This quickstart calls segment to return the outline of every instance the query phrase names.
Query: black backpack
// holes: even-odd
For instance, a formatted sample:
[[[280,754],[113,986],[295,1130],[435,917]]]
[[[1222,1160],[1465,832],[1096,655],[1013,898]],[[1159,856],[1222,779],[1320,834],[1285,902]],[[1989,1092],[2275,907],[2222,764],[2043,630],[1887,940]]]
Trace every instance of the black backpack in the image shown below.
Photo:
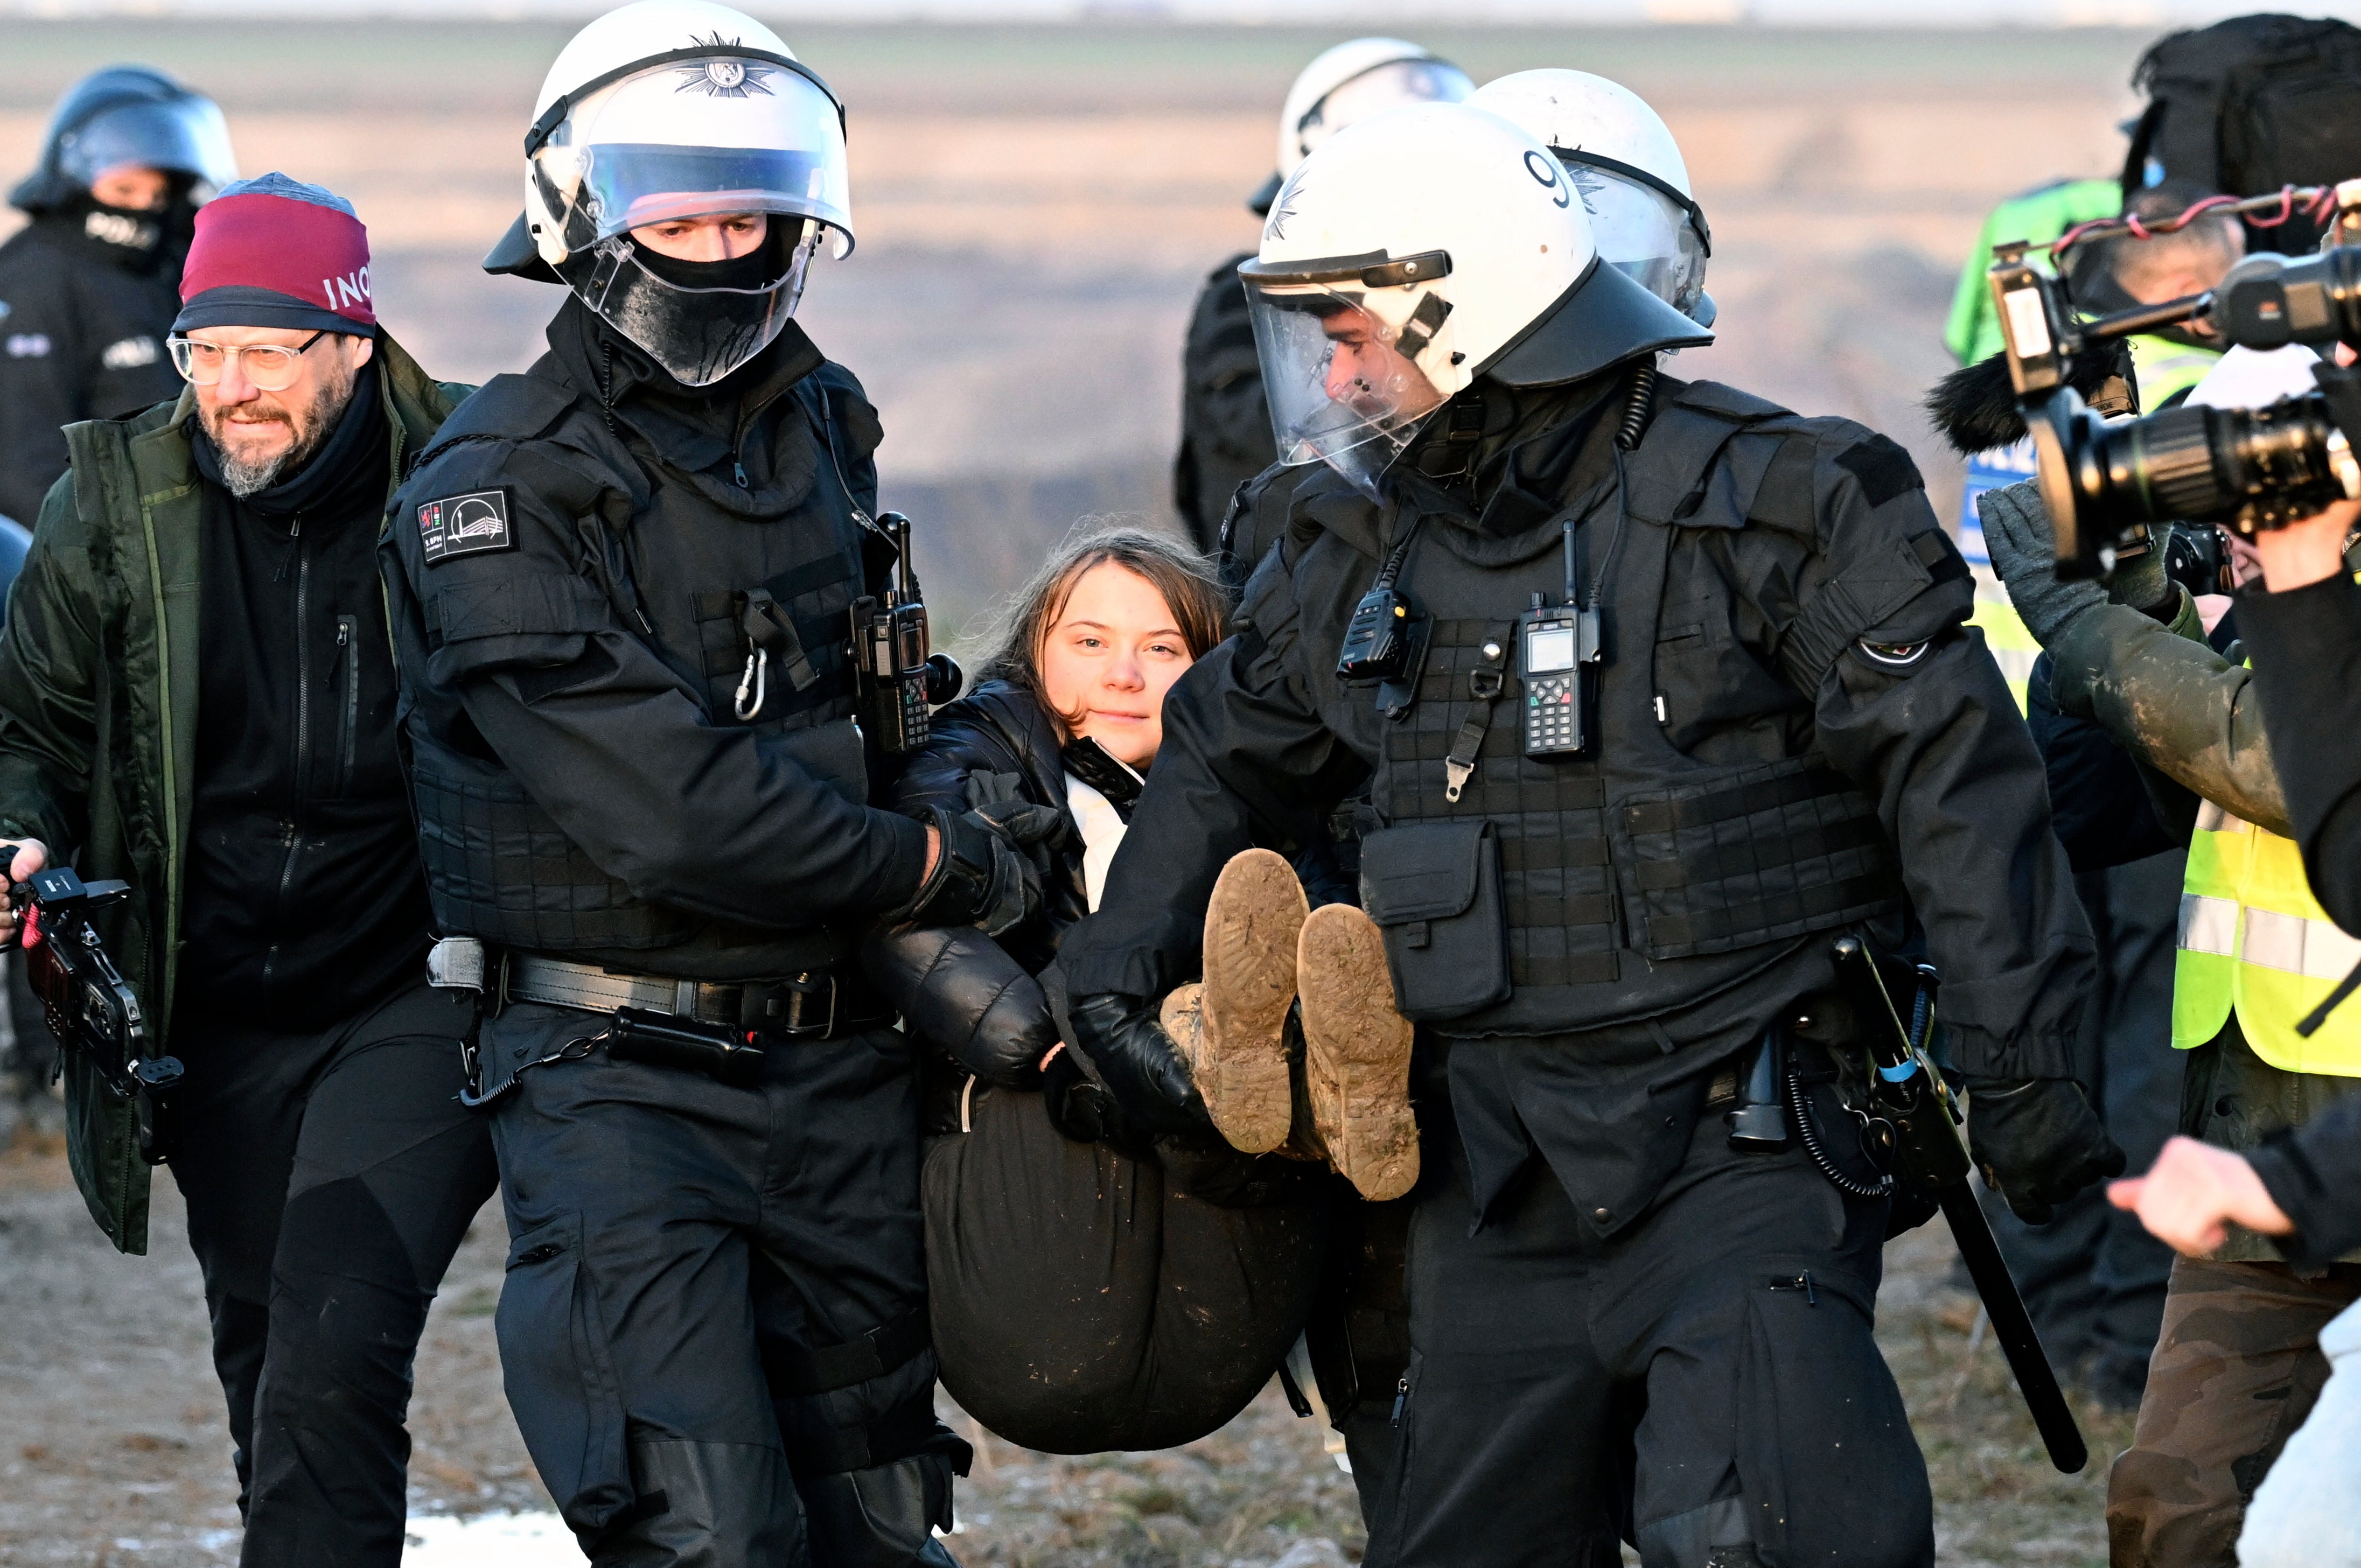
[[[2241,196],[2267,194],[2285,185],[2327,184],[2361,176],[2361,30],[2344,21],[2259,13],[2166,36],[2143,54],[2131,82],[2150,100],[2135,126],[2122,181],[2126,195],[2162,178]],[[2276,228],[2249,225],[2249,248],[2299,254],[2317,245],[2322,229],[2299,216]]]

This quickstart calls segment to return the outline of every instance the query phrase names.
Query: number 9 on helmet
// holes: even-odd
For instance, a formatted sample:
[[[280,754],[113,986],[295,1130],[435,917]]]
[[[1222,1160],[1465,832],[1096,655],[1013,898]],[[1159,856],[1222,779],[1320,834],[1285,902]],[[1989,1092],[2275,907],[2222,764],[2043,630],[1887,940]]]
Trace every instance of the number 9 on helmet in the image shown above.
[[[1284,183],[1269,213],[1258,255],[1241,265],[1281,463],[1325,462],[1374,501],[1387,469],[1436,410],[1483,374],[1512,385],[1549,385],[1583,378],[1646,352],[1711,342],[1709,334],[1598,258],[1587,216],[1557,158],[1512,123],[1464,104],[1425,104],[1392,110],[1354,126],[1311,152]]]

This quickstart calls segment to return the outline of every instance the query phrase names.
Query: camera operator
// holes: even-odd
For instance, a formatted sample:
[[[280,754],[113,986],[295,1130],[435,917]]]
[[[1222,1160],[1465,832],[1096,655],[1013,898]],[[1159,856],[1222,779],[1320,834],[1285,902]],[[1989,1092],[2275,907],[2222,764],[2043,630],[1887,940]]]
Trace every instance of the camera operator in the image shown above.
[[[2186,1052],[2181,1133],[2218,1150],[2253,1150],[2283,1128],[2307,1124],[2361,1085],[2361,1014],[2337,1017],[2308,1038],[2294,1027],[2318,996],[2297,1004],[2287,970],[2311,971],[2303,955],[2320,932],[2337,935],[2322,916],[2292,840],[2286,794],[2264,733],[2251,673],[2211,650],[2194,598],[2167,578],[2158,550],[2121,564],[2109,588],[2057,579],[2049,523],[2035,485],[2028,483],[1991,493],[1981,501],[1988,545],[2019,613],[2053,659],[2052,694],[2062,714],[2094,719],[2139,762],[2159,821],[2191,845],[2177,941],[2172,1044]],[[2161,1333],[2132,1448],[2117,1463],[2110,1482],[2109,1519],[2115,1563],[2143,1565],[2227,1564],[2252,1483],[2317,1396],[2328,1368],[2315,1343],[2322,1326],[2361,1295],[2361,1266],[2312,1257],[2291,1263],[2287,1248],[2244,1227],[2173,1266]],[[2303,373],[2301,354],[2284,368]]]
[[[374,548],[402,453],[423,448],[468,389],[434,382],[379,326],[369,295],[367,232],[345,201],[274,173],[230,187],[198,214],[169,350],[187,389],[135,417],[68,425],[71,467],[50,490],[0,640],[0,851],[17,883],[52,863],[132,885],[101,927],[146,1014],[149,1047],[185,1062],[165,1147],[202,1271],[240,1484],[247,1565],[396,1565],[403,1552],[412,1360],[437,1282],[496,1179],[489,1129],[456,1103],[470,1009],[425,980],[429,910],[395,739],[396,678]],[[89,1056],[68,1053],[66,1077],[71,1164],[93,1215],[123,1252],[146,1252],[150,1173],[136,1154],[133,1104],[108,1092]],[[16,916],[0,908],[0,939],[15,937]]]

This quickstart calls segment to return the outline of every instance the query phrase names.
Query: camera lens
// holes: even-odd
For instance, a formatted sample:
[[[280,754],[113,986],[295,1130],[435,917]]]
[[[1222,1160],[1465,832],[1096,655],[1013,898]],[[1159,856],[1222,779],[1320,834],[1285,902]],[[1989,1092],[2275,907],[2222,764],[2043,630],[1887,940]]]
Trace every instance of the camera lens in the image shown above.
[[[2103,497],[2115,498],[2110,510],[2125,509],[2129,521],[2201,518],[2235,504],[2235,495],[2225,491],[2217,480],[2209,409],[2181,407],[2116,427],[2099,425],[2093,444],[2093,461],[2104,475]]]
[[[2313,392],[2254,411],[2186,406],[2113,425],[2092,413],[2070,389],[2053,399],[2044,417],[2031,421],[2045,500],[2055,528],[2060,575],[2092,576],[2110,569],[2115,546],[2135,525],[2174,521],[2221,521],[2246,534],[2309,515],[2361,488],[2361,475],[2321,395]]]

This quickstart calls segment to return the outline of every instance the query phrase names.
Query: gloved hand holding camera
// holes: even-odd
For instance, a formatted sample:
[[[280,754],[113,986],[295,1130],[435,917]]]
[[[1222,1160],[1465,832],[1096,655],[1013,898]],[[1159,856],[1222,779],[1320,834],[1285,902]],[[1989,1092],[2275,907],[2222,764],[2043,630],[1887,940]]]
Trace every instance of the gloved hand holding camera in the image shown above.
[[[2151,613],[2161,604],[2177,602],[2177,590],[2165,573],[2165,551],[2156,547],[2120,561],[2105,587],[2083,580],[2060,581],[2057,576],[2054,532],[2036,481],[2026,480],[1978,496],[1977,505],[1990,557],[2027,630],[2047,649],[2076,620],[2112,600]]]

